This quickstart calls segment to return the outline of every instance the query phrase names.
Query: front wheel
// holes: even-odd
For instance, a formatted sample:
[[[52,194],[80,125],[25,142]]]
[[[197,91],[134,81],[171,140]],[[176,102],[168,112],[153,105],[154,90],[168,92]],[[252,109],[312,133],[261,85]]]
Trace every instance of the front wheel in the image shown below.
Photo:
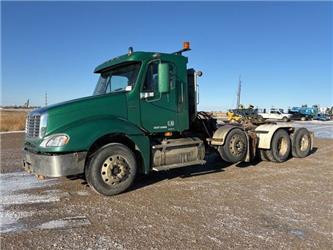
[[[123,192],[130,187],[134,180],[136,174],[137,166],[134,154],[129,148],[122,144],[118,143],[112,143],[103,147],[97,151],[89,162],[89,166],[86,170],[86,180],[93,190],[101,194],[108,196],[115,195]]]

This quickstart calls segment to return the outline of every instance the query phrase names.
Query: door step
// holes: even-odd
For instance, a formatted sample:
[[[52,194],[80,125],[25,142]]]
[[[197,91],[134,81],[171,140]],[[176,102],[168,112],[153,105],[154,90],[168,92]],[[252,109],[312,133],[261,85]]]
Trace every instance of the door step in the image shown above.
[[[196,160],[198,161],[193,161],[189,162],[181,163],[166,165],[159,166],[157,167],[153,167],[153,170],[156,171],[162,171],[171,169],[184,167],[194,165],[203,165],[207,162],[204,160]]]

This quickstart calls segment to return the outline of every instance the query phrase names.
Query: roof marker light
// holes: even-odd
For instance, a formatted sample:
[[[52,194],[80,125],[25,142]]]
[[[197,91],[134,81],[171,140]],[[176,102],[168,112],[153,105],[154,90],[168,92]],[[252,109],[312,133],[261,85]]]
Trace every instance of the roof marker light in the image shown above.
[[[128,50],[128,56],[132,55],[133,53],[133,47],[129,47]]]
[[[187,42],[183,42],[183,49],[185,50],[189,50],[190,48],[190,42],[186,41]]]

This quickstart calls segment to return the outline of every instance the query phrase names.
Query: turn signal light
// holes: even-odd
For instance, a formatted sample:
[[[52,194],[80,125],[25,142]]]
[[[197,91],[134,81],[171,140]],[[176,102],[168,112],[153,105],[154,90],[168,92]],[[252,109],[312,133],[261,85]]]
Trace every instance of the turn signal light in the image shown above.
[[[190,49],[190,42],[186,41],[188,42],[184,42],[183,45],[183,49],[185,50]]]

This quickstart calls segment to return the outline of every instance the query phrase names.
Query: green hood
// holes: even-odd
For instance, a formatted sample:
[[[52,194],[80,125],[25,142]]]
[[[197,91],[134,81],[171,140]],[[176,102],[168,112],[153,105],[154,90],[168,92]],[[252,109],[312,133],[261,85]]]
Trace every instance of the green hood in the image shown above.
[[[126,93],[122,92],[118,93],[114,93],[105,95],[97,96],[93,96],[81,98],[57,104],[50,106],[34,111],[40,113],[48,112],[48,122],[46,135],[56,133],[60,133],[64,132],[67,128],[75,124],[79,124],[89,120],[104,117],[108,117],[113,116],[122,118],[127,120],[127,102]]]

